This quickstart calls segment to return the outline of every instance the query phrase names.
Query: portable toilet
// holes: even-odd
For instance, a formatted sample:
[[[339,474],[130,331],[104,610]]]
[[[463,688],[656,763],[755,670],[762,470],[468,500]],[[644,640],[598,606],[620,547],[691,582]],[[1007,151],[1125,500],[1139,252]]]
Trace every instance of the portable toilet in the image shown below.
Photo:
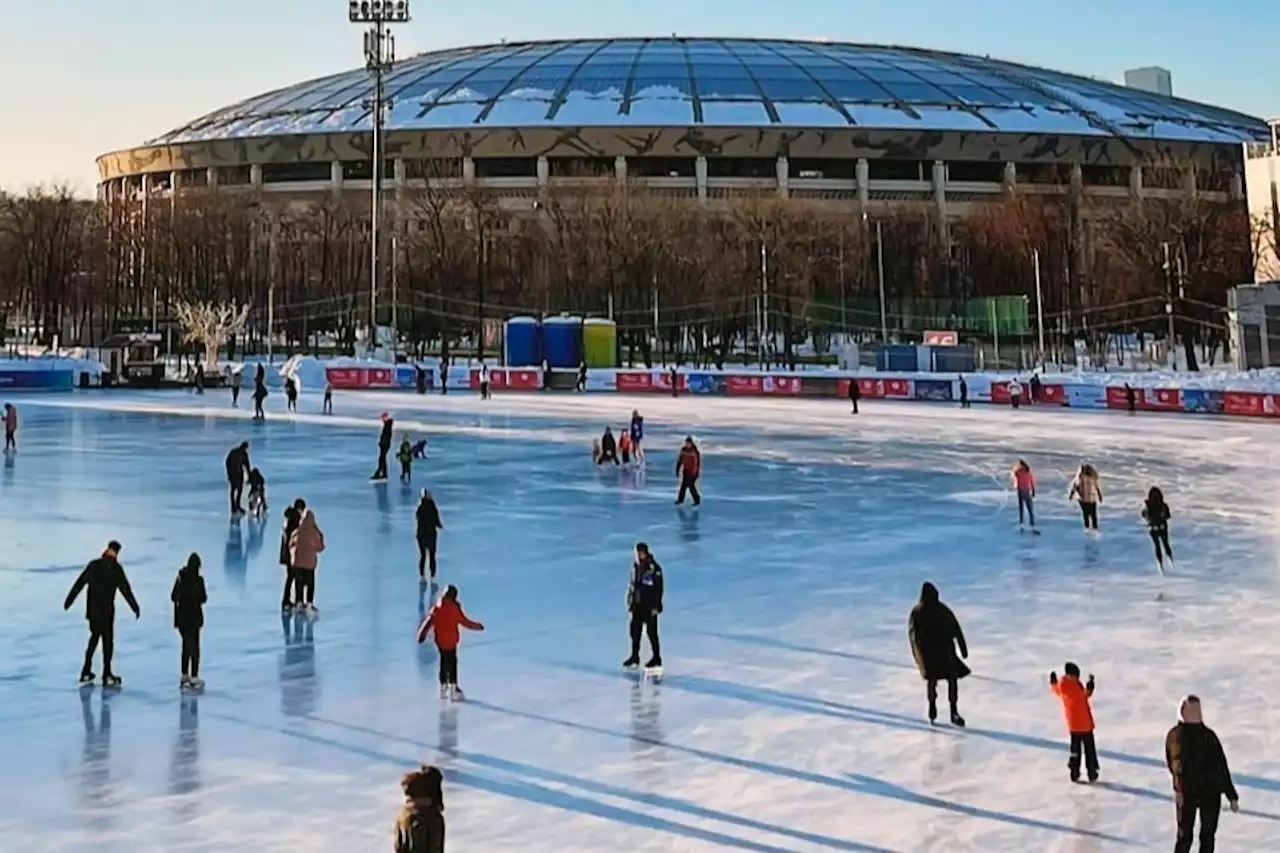
[[[550,367],[560,369],[577,369],[583,360],[582,335],[583,323],[581,318],[564,315],[544,319],[542,326],[543,354]]]
[[[509,367],[523,367],[542,366],[541,325],[536,318],[528,316],[511,317],[505,324],[505,364]]]
[[[584,360],[588,368],[617,368],[617,325],[613,320],[600,318],[588,318],[583,321],[582,336]]]

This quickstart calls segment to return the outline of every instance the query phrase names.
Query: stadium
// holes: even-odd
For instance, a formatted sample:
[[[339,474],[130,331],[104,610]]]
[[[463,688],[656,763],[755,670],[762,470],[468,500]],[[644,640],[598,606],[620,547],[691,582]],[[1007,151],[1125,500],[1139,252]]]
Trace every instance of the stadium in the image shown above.
[[[1268,139],[1265,122],[1241,113],[1102,81],[988,58],[913,48],[806,41],[669,37],[507,43],[428,52],[397,63],[386,77],[386,186],[398,199],[431,182],[471,184],[519,205],[549,184],[605,175],[636,182],[657,193],[706,200],[763,192],[854,205],[933,202],[948,217],[1013,185],[1044,193],[1077,193],[1118,199],[1188,195],[1243,206],[1243,145]],[[211,113],[129,150],[100,156],[100,195],[105,201],[214,185],[298,196],[367,196],[372,179],[371,76],[362,68],[274,90]]]

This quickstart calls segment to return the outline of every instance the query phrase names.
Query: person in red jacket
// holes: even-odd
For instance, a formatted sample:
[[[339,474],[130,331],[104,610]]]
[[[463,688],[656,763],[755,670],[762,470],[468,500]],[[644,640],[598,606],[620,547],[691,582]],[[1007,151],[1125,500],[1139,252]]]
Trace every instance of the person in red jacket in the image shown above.
[[[701,463],[700,452],[694,443],[692,437],[686,437],[684,444],[679,452],[676,462],[676,473],[679,480],[679,486],[676,502],[677,506],[683,504],[687,492],[692,498],[694,507],[700,505],[701,498],[697,485],[697,481],[700,475]]]
[[[1079,782],[1082,749],[1089,782],[1096,782],[1100,773],[1094,736],[1095,725],[1090,703],[1095,686],[1092,674],[1084,685],[1080,680],[1080,669],[1076,664],[1068,662],[1064,667],[1064,675],[1060,680],[1055,672],[1050,672],[1049,683],[1051,692],[1061,700],[1070,737],[1069,771],[1072,782]]]
[[[449,585],[418,630],[417,643],[423,643],[433,628],[435,633],[435,641],[439,654],[439,677],[441,697],[460,701],[465,699],[465,695],[458,686],[457,665],[457,648],[460,641],[460,626],[477,631],[484,631],[484,625],[467,617],[458,602],[458,588],[454,585]]]

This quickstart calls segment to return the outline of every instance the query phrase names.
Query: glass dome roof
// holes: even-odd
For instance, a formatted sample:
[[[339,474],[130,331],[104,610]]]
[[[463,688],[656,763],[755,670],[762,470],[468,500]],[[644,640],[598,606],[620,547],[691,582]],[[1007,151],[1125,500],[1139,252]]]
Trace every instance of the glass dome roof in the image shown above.
[[[1127,88],[1113,83],[974,56],[900,47],[800,41],[674,38],[629,38],[498,44],[431,52],[398,62],[386,78],[386,94],[393,99],[385,127],[393,132],[516,127],[651,127],[692,126],[961,131],[1086,135],[1229,143],[1265,138],[1266,123],[1241,113]],[[358,132],[370,130],[371,78],[362,68],[273,91],[204,116],[146,144],[153,145],[297,134]]]

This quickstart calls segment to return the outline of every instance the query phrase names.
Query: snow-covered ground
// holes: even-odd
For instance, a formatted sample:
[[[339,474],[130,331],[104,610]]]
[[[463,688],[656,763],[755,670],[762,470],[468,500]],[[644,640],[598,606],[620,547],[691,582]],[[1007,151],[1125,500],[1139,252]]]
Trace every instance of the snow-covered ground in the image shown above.
[[[0,637],[0,849],[50,851],[388,851],[401,771],[427,761],[445,767],[449,849],[495,851],[898,851],[902,853],[1104,853],[1172,847],[1173,807],[1161,747],[1181,694],[1197,691],[1233,762],[1243,813],[1223,816],[1219,850],[1271,852],[1280,833],[1280,667],[1271,644],[1280,627],[1276,538],[1280,469],[1269,424],[1083,412],[941,408],[866,402],[855,419],[839,401],[527,395],[482,402],[471,395],[339,394],[333,418],[304,394],[302,414],[255,423],[218,393],[199,398],[181,393],[30,398],[22,403],[21,451],[0,469],[3,607]],[[460,585],[464,606],[489,629],[463,638],[460,678],[472,701],[440,707],[433,652],[411,641],[421,609],[411,522],[418,487],[435,492],[443,510],[442,581]],[[144,611],[138,623],[121,607],[116,656],[126,689],[113,697],[74,686],[84,639],[83,611],[59,606],[77,570],[115,537]],[[975,676],[961,684],[966,731],[924,724],[924,691],[906,648],[906,617],[923,580],[934,580],[966,628]],[[646,539],[667,569],[663,683],[641,685],[618,669],[627,651],[623,595],[631,544]],[[309,499],[326,533],[314,625],[279,616],[278,511],[297,494]],[[1069,659],[1095,675],[1102,786],[1072,786],[1067,779],[1064,722],[1044,678]],[[203,555],[209,590],[202,697],[177,694],[178,645],[167,600],[175,569],[192,549]],[[270,481],[271,521],[227,524],[221,459],[243,438]],[[368,485],[378,412],[432,441],[412,487]],[[605,423],[619,428],[638,404],[648,419],[648,474],[591,469],[586,448]],[[1137,514],[1141,493],[1158,482],[1173,505],[1176,571],[1159,577]],[[1064,494],[1071,471],[1085,458],[1101,467],[1105,492],[1101,540],[1085,539]],[[691,432],[705,447],[704,504],[698,511],[671,507],[673,447]],[[1042,537],[1019,536],[1005,479],[1018,455],[1040,474]]]

